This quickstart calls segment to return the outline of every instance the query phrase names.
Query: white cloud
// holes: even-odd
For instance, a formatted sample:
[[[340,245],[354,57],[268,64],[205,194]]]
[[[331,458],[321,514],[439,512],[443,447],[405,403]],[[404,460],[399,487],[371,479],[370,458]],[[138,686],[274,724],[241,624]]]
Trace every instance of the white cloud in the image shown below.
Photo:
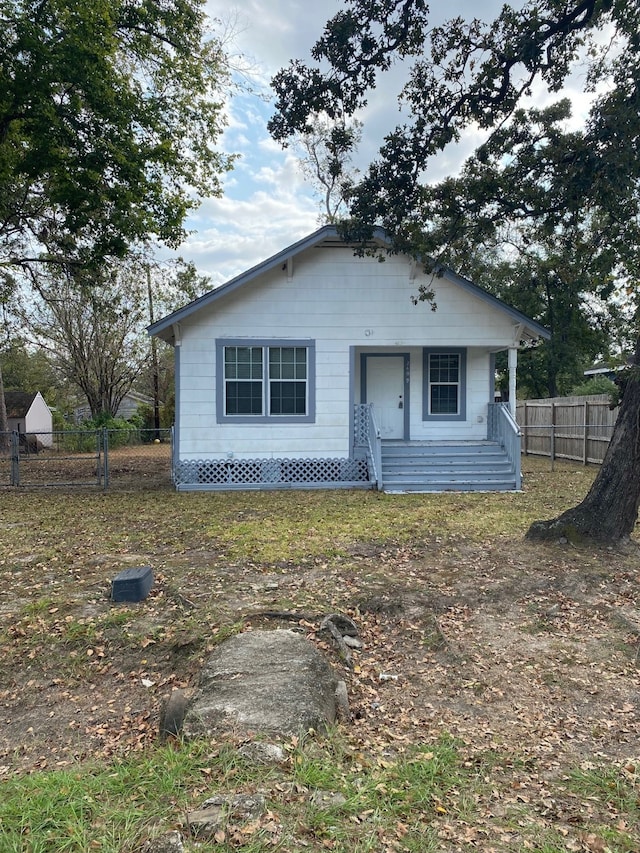
[[[200,272],[211,277],[213,286],[219,285],[268,257],[317,228],[318,210],[312,195],[304,184],[293,155],[285,154],[283,158],[274,158],[271,162],[247,161],[233,173],[235,180],[226,182],[223,198],[206,199],[191,218],[190,226],[194,231],[180,248],[179,254],[195,263]]]
[[[271,77],[292,59],[308,60],[310,48],[321,35],[326,23],[344,4],[339,0],[311,3],[307,0],[236,0],[231,12],[225,0],[207,0],[208,14],[224,23],[216,28],[219,33],[224,25],[233,30],[233,37],[225,43],[234,65],[245,70],[257,95],[246,91],[228,100],[227,108],[229,122],[222,139],[226,151],[241,155],[233,172],[224,177],[225,196],[220,199],[206,199],[188,222],[188,227],[194,231],[180,248],[179,254],[192,261],[218,285],[256,264],[315,229],[318,223],[318,208],[309,185],[305,184],[294,155],[272,140],[265,127],[272,110],[268,87]],[[362,116],[365,120],[364,137],[356,164],[362,171],[375,156],[384,136],[401,119],[398,103],[403,71],[400,65],[380,79]],[[427,179],[436,180],[454,173],[483,137],[478,130],[468,129],[459,144],[451,147],[429,164]],[[431,8],[433,24],[457,14],[470,18],[479,14],[477,0],[456,0],[452,3],[433,1]],[[576,78],[568,91],[582,115],[588,104],[580,89],[585,80]],[[502,6],[502,0],[484,0],[479,15],[491,21]],[[542,89],[533,93],[541,103],[554,100]]]
[[[282,154],[283,152],[282,146],[271,137],[263,137],[259,142],[259,148],[263,151],[270,153],[278,154]]]
[[[181,254],[195,263],[200,272],[211,277],[212,286],[216,287],[279,251],[317,228],[317,212],[312,204],[305,209],[298,200],[271,196],[263,192],[257,192],[251,199],[241,201],[224,199],[209,202],[210,224],[200,229],[197,234],[188,238],[181,248]],[[261,212],[261,219],[257,220],[253,214],[258,207]],[[269,218],[269,228],[265,227],[262,217]]]

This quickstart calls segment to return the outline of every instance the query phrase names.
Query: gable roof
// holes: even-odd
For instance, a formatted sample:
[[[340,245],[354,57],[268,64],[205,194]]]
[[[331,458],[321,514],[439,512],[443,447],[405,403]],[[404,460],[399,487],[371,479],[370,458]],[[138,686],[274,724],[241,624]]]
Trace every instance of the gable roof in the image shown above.
[[[174,344],[174,326],[198,311],[252,281],[262,274],[276,267],[281,266],[297,255],[321,244],[328,246],[346,246],[334,225],[326,225],[279,252],[183,307],[150,325],[147,329],[148,335],[159,337],[169,343]],[[550,338],[550,334],[546,328],[447,267],[441,266],[438,271],[446,276],[449,280],[509,316],[526,331],[526,337],[534,338]],[[373,243],[381,248],[390,247],[391,243],[385,230],[377,226],[373,231]]]
[[[5,394],[5,401],[7,413],[7,417],[13,419],[25,417],[29,411],[36,397],[38,392],[30,392],[8,391]]]

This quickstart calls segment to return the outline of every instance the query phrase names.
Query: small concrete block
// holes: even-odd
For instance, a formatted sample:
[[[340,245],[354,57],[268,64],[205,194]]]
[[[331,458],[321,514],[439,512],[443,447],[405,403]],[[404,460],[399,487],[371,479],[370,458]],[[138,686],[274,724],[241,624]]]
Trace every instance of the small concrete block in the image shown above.
[[[126,569],[120,572],[112,581],[112,600],[116,602],[140,602],[146,598],[153,584],[153,575],[151,567],[145,566],[136,568]]]

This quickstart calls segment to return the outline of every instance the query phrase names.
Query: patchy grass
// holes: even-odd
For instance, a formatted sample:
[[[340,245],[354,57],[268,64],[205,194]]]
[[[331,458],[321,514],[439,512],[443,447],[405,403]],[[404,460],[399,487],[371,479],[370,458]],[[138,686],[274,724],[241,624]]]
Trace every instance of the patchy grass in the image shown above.
[[[181,750],[165,747],[131,758],[118,759],[107,765],[88,764],[82,767],[16,777],[4,781],[0,815],[1,834],[0,849],[5,853],[67,851],[82,853],[96,849],[111,853],[135,849],[135,845],[143,840],[145,830],[162,820],[168,809],[181,811],[190,805],[195,791],[204,790],[205,773],[211,758],[209,748],[200,743]]]
[[[521,494],[380,495],[372,492],[175,493],[168,490],[140,492],[0,491],[0,699],[3,723],[0,733],[0,853],[54,851],[138,853],[145,839],[185,825],[185,814],[213,793],[262,793],[268,806],[264,817],[240,826],[230,821],[215,842],[185,843],[185,850],[254,851],[496,851],[582,851],[623,853],[640,848],[638,661],[638,553],[525,543],[523,535],[532,520],[551,517],[582,498],[594,473],[592,469],[525,459],[525,488]],[[347,684],[353,719],[321,737],[307,736],[284,743],[287,761],[273,768],[255,765],[238,753],[239,742],[158,745],[157,728],[161,699],[174,687],[192,687],[208,651],[231,634],[259,625],[279,626],[265,611],[293,611],[306,635],[324,649]],[[349,671],[316,631],[320,617],[330,612],[347,612],[360,626],[364,646]],[[156,580],[147,601],[129,606],[110,602],[110,582],[120,569],[151,564]]]

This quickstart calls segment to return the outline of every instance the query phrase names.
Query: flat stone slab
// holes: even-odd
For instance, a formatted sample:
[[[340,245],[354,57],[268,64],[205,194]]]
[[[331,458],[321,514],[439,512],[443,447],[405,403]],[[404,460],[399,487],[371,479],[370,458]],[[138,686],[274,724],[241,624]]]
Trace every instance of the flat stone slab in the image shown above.
[[[237,730],[254,733],[293,735],[303,733],[311,728],[318,730],[335,721],[337,679],[328,661],[310,641],[291,630],[255,630],[236,635],[218,646],[204,666],[196,696],[190,703],[185,715],[182,730],[185,737],[199,737]]]

